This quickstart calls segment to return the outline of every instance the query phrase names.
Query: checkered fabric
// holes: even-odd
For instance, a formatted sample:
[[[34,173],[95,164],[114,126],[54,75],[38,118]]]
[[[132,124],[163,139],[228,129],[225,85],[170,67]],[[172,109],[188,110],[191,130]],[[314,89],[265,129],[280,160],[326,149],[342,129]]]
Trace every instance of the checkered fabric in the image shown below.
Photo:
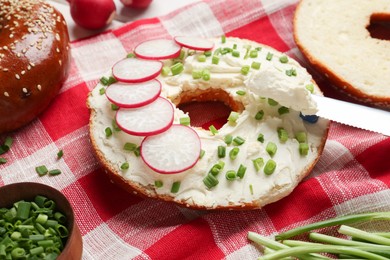
[[[262,209],[249,211],[223,211],[211,212],[191,210],[168,203],[138,197],[128,193],[111,183],[94,156],[89,140],[88,130],[89,112],[86,106],[86,98],[101,76],[117,61],[125,56],[138,43],[147,39],[168,38],[177,35],[198,35],[204,37],[225,35],[245,38],[269,45],[296,58],[310,71],[326,95],[339,98],[346,98],[333,89],[328,81],[309,67],[295,45],[292,34],[292,20],[297,0],[206,0],[193,3],[161,17],[136,21],[94,37],[71,43],[72,53],[71,73],[61,91],[47,110],[29,125],[9,135],[15,139],[12,149],[2,156],[7,159],[7,163],[0,165],[0,186],[12,183],[28,181],[44,183],[61,190],[71,202],[84,242],[83,259],[254,259],[261,255],[260,249],[247,239],[247,232],[252,231],[271,237],[277,233],[301,225],[345,214],[375,211],[390,211],[390,138],[377,134],[332,122],[323,154],[312,172],[289,196]],[[61,175],[39,177],[35,170],[38,165],[61,169]],[[218,113],[203,113],[209,119],[201,124],[219,119]],[[56,154],[60,150],[64,150],[64,155],[59,161]],[[0,141],[6,138],[2,135]]]

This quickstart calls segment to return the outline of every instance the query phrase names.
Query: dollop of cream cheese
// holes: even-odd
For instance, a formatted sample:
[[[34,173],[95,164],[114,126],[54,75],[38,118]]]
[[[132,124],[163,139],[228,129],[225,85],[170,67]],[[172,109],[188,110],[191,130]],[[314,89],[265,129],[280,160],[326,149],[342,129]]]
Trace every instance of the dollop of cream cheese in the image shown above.
[[[245,82],[245,86],[251,91],[256,94],[263,97],[272,98],[280,104],[284,106],[301,112],[306,115],[312,115],[317,113],[317,106],[311,95],[311,93],[305,86],[310,79],[310,75],[301,71],[297,72],[298,75],[287,77],[285,71],[277,68],[271,64],[255,72],[252,72]]]

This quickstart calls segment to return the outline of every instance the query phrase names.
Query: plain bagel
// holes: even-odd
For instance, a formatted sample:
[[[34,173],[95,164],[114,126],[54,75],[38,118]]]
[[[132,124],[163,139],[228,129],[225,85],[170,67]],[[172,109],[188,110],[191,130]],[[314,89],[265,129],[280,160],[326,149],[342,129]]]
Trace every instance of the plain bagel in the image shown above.
[[[143,196],[177,203],[182,206],[199,209],[251,209],[258,208],[287,196],[311,170],[319,158],[326,140],[329,121],[314,116],[314,121],[300,114],[312,112],[311,93],[322,95],[306,70],[291,58],[267,46],[251,41],[235,38],[209,39],[210,44],[192,38],[196,46],[212,46],[210,50],[203,51],[182,47],[180,56],[162,60],[164,66],[160,75],[153,79],[161,82],[162,88],[158,102],[165,98],[173,107],[173,121],[170,129],[146,136],[128,133],[127,129],[118,129],[118,113],[125,111],[135,112],[149,106],[144,104],[139,108],[119,108],[110,102],[112,87],[126,87],[126,83],[116,82],[113,77],[117,72],[116,68],[106,74],[91,92],[87,101],[90,112],[90,136],[92,145],[98,159],[111,179],[125,189]],[[181,104],[193,101],[199,102],[212,100],[222,101],[232,109],[228,122],[219,129],[206,130],[198,127],[191,127],[189,116],[177,107]],[[179,156],[169,156],[186,147],[193,147],[185,156],[200,155],[195,164],[180,171],[175,168],[166,173],[170,160],[185,161]],[[183,124],[194,132],[186,131],[190,136],[195,132],[200,142],[200,152],[194,137],[185,138],[177,131],[177,138],[169,133]],[[145,126],[154,118],[166,117],[156,109],[143,118],[136,115],[136,122],[145,121]],[[150,160],[147,153],[162,149],[162,153]],[[138,84],[129,83],[127,87],[130,91],[127,95],[131,99],[133,89]],[[132,57],[122,60],[128,65],[138,62]],[[156,164],[155,160],[162,160],[162,165]],[[120,94],[127,92],[123,88]]]
[[[0,7],[0,77],[1,81],[0,90],[0,133],[12,131],[30,122],[47,107],[50,102],[59,91],[67,76],[70,62],[69,37],[65,21],[61,14],[46,2],[38,0],[0,0]]]
[[[390,65],[390,60],[388,56],[390,51],[390,41],[371,37],[368,28],[372,21],[390,21],[390,3],[386,0],[375,0],[371,1],[357,0],[302,0],[296,10],[294,20],[294,35],[296,43],[301,51],[311,64],[333,82],[338,89],[361,101],[370,103],[374,105],[390,107],[390,75],[389,71]]]

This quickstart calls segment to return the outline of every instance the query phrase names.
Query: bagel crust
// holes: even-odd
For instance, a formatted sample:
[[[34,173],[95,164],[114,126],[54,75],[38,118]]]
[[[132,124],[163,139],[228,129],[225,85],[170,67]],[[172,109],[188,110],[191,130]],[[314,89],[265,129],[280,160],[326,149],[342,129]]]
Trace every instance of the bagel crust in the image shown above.
[[[146,197],[172,202],[185,207],[210,210],[219,209],[256,209],[287,196],[312,169],[322,152],[327,136],[329,121],[321,118],[314,124],[301,119],[300,112],[308,108],[304,105],[301,110],[294,110],[303,104],[308,104],[306,98],[311,96],[306,87],[310,85],[317,96],[322,94],[306,70],[291,58],[267,46],[251,41],[235,38],[226,38],[226,42],[221,43],[221,39],[211,39],[214,43],[214,48],[211,52],[225,48],[230,49],[234,46],[241,54],[224,53],[220,55],[219,64],[212,64],[212,56],[203,61],[199,61],[198,57],[203,51],[194,51],[183,48],[185,54],[181,59],[185,70],[178,75],[161,75],[156,78],[162,83],[161,95],[171,101],[175,108],[174,117],[174,124],[179,124],[181,118],[189,116],[176,106],[192,101],[222,101],[239,115],[235,122],[228,122],[215,133],[198,127],[192,127],[198,134],[204,154],[192,168],[176,174],[161,174],[148,167],[141,158],[130,151],[125,151],[124,144],[129,143],[140,145],[143,140],[143,136],[133,136],[117,130],[113,126],[116,112],[104,94],[105,86],[100,82],[91,92],[87,101],[90,112],[90,139],[98,160],[111,180],[129,192]],[[213,187],[205,185],[204,180],[216,163],[224,166],[217,176],[219,184]],[[306,134],[309,150],[307,155],[299,154],[299,141],[294,137],[298,132]],[[245,175],[229,181],[225,176],[228,170],[238,171],[240,165],[246,167]],[[194,79],[192,71],[206,69],[210,71],[210,79]],[[261,61],[261,68],[252,68],[246,76],[240,71],[243,65]],[[273,174],[265,174],[264,165],[272,159],[277,165]],[[246,141],[242,144],[226,143],[225,139],[228,135],[241,137]],[[275,155],[268,154],[266,146],[271,142],[276,143],[277,151]],[[288,139],[282,142],[277,135],[280,128],[284,128],[288,134]],[[217,153],[218,146],[226,146],[226,156],[222,158]],[[236,158],[229,157],[229,152],[235,147],[240,149]],[[173,183],[180,183],[180,191],[172,192],[171,188]],[[163,60],[165,66],[169,68],[176,60]],[[259,55],[249,58],[248,46]],[[261,157],[265,163],[255,166],[253,161]],[[108,126],[113,130],[113,134],[107,137],[105,131]],[[288,112],[281,114],[280,109],[292,105]],[[264,112],[263,118],[255,118],[259,110]],[[121,169],[121,165],[126,162],[129,166],[128,170]],[[280,104],[271,103],[275,97],[279,97]],[[104,77],[109,78],[112,74],[108,72]],[[264,140],[259,139],[259,134],[263,134]],[[164,184],[157,186],[156,181]],[[273,58],[268,59],[271,53]]]
[[[390,78],[390,60],[388,56],[390,49],[390,41],[371,37],[368,28],[372,21],[390,21],[390,5],[388,0],[374,0],[370,1],[358,0],[301,0],[297,7],[294,18],[294,38],[297,45],[309,62],[320,72],[330,79],[337,89],[360,101],[368,103],[375,106],[390,107],[390,90],[389,86]]]
[[[12,131],[30,122],[48,106],[50,102],[58,93],[68,74],[70,58],[69,38],[66,23],[61,14],[46,2],[38,0],[0,0],[0,78],[1,82],[0,89],[0,133]]]

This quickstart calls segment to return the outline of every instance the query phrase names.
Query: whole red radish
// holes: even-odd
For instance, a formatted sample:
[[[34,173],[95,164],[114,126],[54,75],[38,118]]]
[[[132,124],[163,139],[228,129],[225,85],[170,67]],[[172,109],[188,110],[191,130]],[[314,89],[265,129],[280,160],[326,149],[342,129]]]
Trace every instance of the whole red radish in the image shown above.
[[[89,29],[101,29],[110,24],[114,17],[116,13],[116,8],[115,4],[113,0],[69,0],[70,6],[70,12],[72,17],[76,24],[84,28]]]
[[[149,6],[152,1],[153,0],[120,0],[124,6],[125,5],[126,7],[137,8],[145,8]]]

